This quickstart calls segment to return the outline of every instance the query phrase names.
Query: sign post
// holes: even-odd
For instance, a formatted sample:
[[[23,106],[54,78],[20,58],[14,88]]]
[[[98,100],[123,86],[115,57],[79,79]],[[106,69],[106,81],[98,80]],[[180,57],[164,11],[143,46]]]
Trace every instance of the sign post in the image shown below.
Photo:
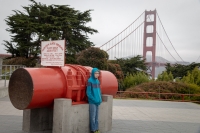
[[[41,65],[44,66],[64,66],[65,62],[65,40],[56,40],[52,41],[42,41],[41,44]]]

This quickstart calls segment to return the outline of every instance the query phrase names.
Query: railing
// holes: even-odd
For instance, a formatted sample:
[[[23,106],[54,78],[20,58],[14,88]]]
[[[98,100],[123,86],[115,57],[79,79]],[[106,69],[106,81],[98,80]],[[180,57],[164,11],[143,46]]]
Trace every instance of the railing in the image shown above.
[[[187,101],[198,102],[199,104],[200,100],[200,94],[188,94],[172,93],[167,93],[151,92],[140,92],[124,91],[118,91],[116,96],[114,97],[117,98],[132,98],[149,99],[158,100],[175,101],[180,101],[185,102]]]
[[[20,68],[24,68],[26,66],[22,65],[0,65],[0,82],[1,86],[0,87],[7,87],[7,84],[12,74],[16,69]]]

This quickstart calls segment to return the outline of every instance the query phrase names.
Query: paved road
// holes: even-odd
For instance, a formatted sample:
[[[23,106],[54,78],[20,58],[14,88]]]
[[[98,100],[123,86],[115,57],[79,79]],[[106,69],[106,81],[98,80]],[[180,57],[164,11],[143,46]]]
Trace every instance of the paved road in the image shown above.
[[[200,133],[200,105],[192,103],[182,102],[157,101],[145,100],[123,100],[115,99],[113,102],[113,126],[112,131],[106,133]],[[0,133],[24,133],[22,130],[22,111],[15,109],[11,104],[8,97],[3,97],[5,98],[0,98]]]

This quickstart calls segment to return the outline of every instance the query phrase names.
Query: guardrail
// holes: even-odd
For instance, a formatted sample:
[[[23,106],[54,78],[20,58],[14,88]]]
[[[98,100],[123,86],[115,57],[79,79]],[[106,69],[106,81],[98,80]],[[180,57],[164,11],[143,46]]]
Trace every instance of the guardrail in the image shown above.
[[[0,65],[0,78],[1,84],[3,80],[4,81],[3,85],[4,83],[3,87],[7,87],[7,83],[11,76],[14,71],[19,68],[23,68],[26,66],[22,65]]]
[[[167,93],[151,92],[140,92],[124,91],[118,91],[116,96],[114,97],[117,98],[133,98],[148,99],[159,100],[174,101],[178,101],[185,102],[187,101],[198,102],[199,104],[200,100],[200,94],[189,94],[173,93]]]

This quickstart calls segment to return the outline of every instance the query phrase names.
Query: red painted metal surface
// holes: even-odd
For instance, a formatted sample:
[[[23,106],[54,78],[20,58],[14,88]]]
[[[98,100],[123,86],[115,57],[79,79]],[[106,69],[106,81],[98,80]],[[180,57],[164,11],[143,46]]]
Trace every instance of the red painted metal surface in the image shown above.
[[[87,103],[86,91],[86,87],[87,81],[90,76],[91,67],[86,67],[78,65],[72,65],[68,64],[63,67],[58,67],[36,68],[21,68],[15,71],[12,75],[9,84],[9,96],[13,106],[19,109],[31,109],[36,108],[47,107],[52,105],[55,98],[68,98],[72,99],[72,104],[78,104]],[[106,94],[115,96],[117,92],[118,88],[118,83],[116,77],[111,73],[107,71],[101,71],[100,77],[99,77],[102,94]]]
[[[143,56],[145,60],[146,58],[147,51],[148,52],[150,51],[152,54],[152,61],[147,63],[146,64],[150,67],[151,67],[150,71],[151,71],[152,78],[154,79],[155,77],[155,73],[156,61],[156,57],[155,59],[156,55],[156,10],[152,11],[145,11],[145,15],[144,28],[144,33],[143,44],[144,42],[143,47]],[[153,41],[152,44],[152,46],[147,46],[147,38],[150,37],[151,37]],[[148,33],[147,30],[147,26],[153,26],[153,31],[152,33]],[[151,20],[151,22],[147,21],[149,19],[148,16],[149,15],[154,15],[154,20]]]
[[[32,99],[30,103],[27,108],[29,108],[42,107],[47,105],[51,105],[53,101],[53,99],[58,98],[64,97],[64,93],[66,92],[66,82],[65,78],[61,69],[57,67],[53,68],[38,68],[40,69],[34,68],[25,68],[31,76],[33,84],[33,92]]]

